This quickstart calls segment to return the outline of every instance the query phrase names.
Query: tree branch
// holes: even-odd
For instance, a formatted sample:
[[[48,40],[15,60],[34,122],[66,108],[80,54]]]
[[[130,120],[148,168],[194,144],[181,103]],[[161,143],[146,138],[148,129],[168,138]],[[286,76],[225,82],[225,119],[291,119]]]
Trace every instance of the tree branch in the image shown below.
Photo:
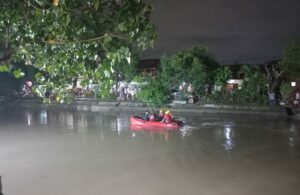
[[[109,36],[114,37],[121,39],[129,40],[130,39],[126,36],[115,34],[109,33]]]
[[[281,71],[277,74],[276,75],[276,76],[271,89],[272,91],[273,93],[273,91],[277,85],[279,77],[283,74],[283,71]]]
[[[272,90],[270,85],[271,85],[272,78],[271,77],[270,72],[267,66],[268,66],[267,63],[264,67],[267,73],[268,88],[268,93],[270,94]]]
[[[49,8],[45,9],[43,8],[39,8],[31,3],[30,4],[30,0],[22,0],[30,6],[39,11],[43,12],[51,9],[55,7],[53,5]]]
[[[82,43],[96,41],[100,40],[108,36],[113,37],[119,38],[122,39],[128,39],[127,37],[115,34],[107,33],[105,33],[105,35],[93,38],[87,39],[76,41],[66,41],[60,40],[62,41],[51,40],[45,41],[43,42],[53,45],[57,44],[56,45],[70,44],[75,43]]]

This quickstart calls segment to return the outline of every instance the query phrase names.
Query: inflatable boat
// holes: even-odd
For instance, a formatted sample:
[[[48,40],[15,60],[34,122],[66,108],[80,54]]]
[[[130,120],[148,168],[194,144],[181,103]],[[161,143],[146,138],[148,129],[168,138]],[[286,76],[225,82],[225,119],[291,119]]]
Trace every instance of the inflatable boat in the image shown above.
[[[135,125],[145,127],[151,127],[149,128],[158,127],[173,128],[177,128],[181,126],[181,122],[180,121],[176,121],[176,120],[171,123],[167,124],[159,121],[148,121],[144,120],[137,116],[131,116],[130,120],[131,124],[131,125]]]

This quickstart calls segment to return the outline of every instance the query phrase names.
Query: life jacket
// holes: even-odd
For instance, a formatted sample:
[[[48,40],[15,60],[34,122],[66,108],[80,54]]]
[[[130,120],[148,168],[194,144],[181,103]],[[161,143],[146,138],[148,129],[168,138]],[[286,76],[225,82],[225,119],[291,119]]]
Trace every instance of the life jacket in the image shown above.
[[[167,124],[171,123],[172,121],[172,116],[169,114],[165,114],[164,117],[163,121]]]
[[[170,116],[173,121],[173,117],[174,118],[172,113],[169,113]]]

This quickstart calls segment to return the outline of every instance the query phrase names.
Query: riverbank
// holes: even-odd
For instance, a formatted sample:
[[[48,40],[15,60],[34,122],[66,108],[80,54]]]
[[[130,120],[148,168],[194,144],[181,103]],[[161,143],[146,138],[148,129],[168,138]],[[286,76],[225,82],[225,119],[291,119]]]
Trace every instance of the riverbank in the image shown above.
[[[48,104],[43,104],[41,99],[31,98],[24,99],[5,100],[1,99],[0,104],[7,106],[18,106],[26,108],[49,109],[59,109],[70,110],[87,111],[98,112],[103,111],[120,112],[118,111],[142,112],[150,108],[144,103],[127,101],[103,102],[98,101],[89,99],[76,99],[73,103],[69,104],[60,104],[56,103]],[[239,106],[229,105],[207,104],[190,104],[174,103],[167,106],[167,107],[176,113],[191,113],[195,114],[200,113],[213,113],[244,114],[259,115],[274,116],[278,116],[287,117],[286,112],[284,107],[274,106],[273,107],[267,106]],[[300,119],[299,110],[294,110],[295,114],[295,117]]]

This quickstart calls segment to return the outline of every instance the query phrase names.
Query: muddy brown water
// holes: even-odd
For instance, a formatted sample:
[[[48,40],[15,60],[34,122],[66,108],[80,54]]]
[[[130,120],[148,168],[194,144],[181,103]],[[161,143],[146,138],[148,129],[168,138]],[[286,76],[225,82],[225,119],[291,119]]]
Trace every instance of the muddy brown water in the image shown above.
[[[88,195],[105,194],[112,195],[116,194],[131,195],[173,195],[177,194],[198,195],[248,195],[300,194],[300,124],[297,120],[282,118],[247,115],[231,115],[209,114],[187,115],[176,114],[177,117],[186,122],[185,126],[179,129],[171,130],[150,131],[146,129],[138,131],[130,131],[129,117],[132,113],[124,112],[116,113],[18,109],[0,109],[0,174],[2,178],[3,191],[4,195]]]

